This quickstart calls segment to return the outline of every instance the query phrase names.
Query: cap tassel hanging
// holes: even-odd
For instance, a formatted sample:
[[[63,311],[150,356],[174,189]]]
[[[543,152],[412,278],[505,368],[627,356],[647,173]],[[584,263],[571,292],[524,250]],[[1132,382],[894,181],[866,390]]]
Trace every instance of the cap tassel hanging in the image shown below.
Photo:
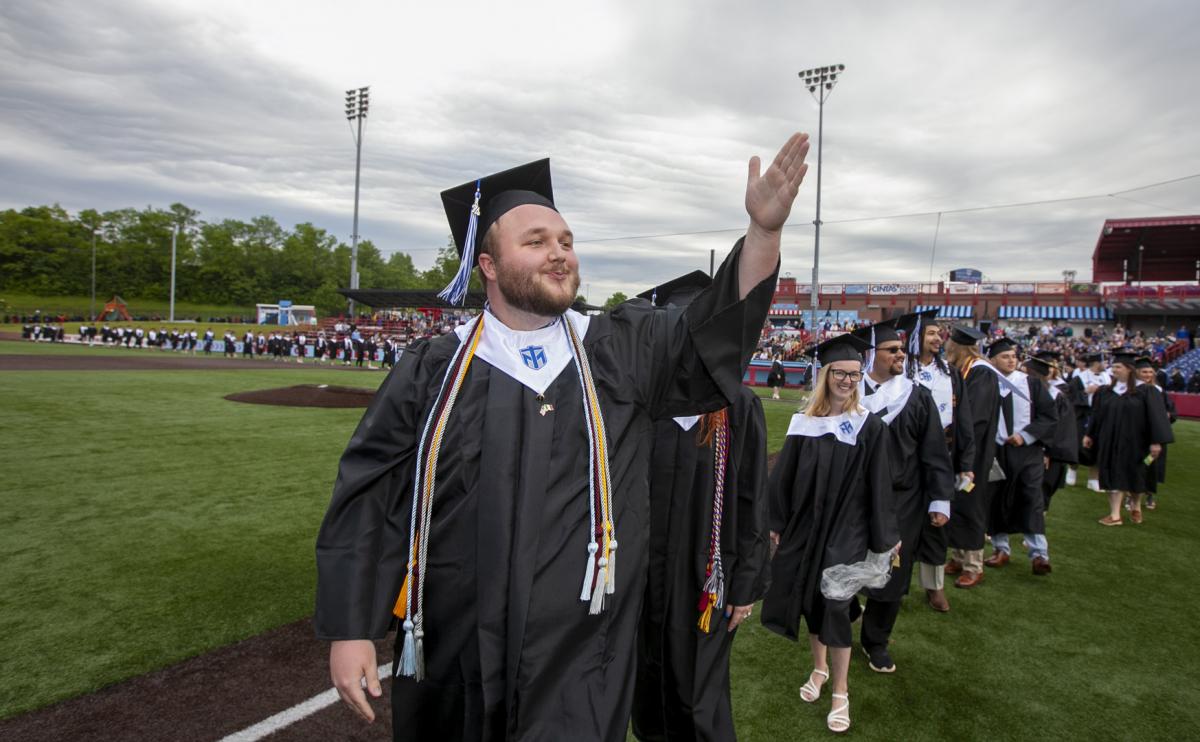
[[[461,306],[464,302],[469,286],[470,279],[475,261],[475,245],[477,237],[478,221],[480,215],[481,181],[477,180],[473,203],[466,236],[464,240],[458,271],[453,279],[438,295],[442,299],[453,305]]]

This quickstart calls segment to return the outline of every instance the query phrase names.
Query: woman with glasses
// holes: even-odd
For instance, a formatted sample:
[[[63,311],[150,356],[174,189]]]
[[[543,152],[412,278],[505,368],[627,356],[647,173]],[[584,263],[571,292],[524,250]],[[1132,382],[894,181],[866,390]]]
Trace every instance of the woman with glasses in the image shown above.
[[[870,345],[848,333],[823,343],[811,351],[821,366],[815,390],[803,412],[794,415],[769,484],[770,537],[778,549],[772,563],[772,584],[763,603],[763,624],[770,630],[797,641],[801,617],[806,624],[814,668],[800,692],[802,701],[815,704],[827,682],[832,682],[832,708],[826,719],[829,730],[840,733],[849,729],[848,670],[852,635],[849,608],[853,592],[827,597],[821,580],[829,568],[863,563],[871,552],[877,555],[896,550],[898,538],[886,425],[860,405],[858,388],[863,377],[862,352]]]

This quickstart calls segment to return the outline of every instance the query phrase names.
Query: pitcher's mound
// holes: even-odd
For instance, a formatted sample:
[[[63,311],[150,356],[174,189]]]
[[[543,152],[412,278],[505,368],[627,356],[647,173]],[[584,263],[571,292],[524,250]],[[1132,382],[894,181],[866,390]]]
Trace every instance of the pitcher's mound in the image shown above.
[[[224,397],[228,400],[246,403],[285,406],[296,406],[330,408],[351,408],[368,406],[374,397],[375,391],[367,388],[306,384],[287,387],[231,394]]]

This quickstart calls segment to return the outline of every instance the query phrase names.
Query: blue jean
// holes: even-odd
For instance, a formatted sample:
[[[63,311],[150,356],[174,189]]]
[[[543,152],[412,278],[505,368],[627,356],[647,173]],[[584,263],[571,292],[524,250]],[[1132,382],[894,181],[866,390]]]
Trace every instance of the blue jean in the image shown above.
[[[1040,557],[1049,562],[1048,543],[1045,534],[1024,534],[1024,542],[1029,550],[1030,559]],[[1009,542],[1008,534],[999,533],[992,535],[992,543],[995,550],[1011,555],[1011,548]]]

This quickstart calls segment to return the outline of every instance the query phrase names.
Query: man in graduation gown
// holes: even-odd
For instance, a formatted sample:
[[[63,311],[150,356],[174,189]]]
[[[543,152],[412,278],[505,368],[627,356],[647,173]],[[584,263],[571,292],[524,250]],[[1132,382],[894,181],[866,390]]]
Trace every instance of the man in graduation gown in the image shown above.
[[[989,477],[995,457],[995,438],[999,414],[999,387],[996,369],[979,354],[978,345],[985,335],[974,327],[952,327],[946,344],[948,361],[962,374],[967,402],[965,412],[969,418],[974,444],[972,470],[975,474],[974,481],[956,494],[953,517],[946,527],[952,557],[945,567],[948,574],[958,574],[955,583],[956,588],[970,589],[983,580],[983,554],[991,490],[994,484]]]
[[[855,335],[871,343],[874,353],[862,382],[863,406],[881,417],[888,426],[896,511],[901,541],[900,564],[885,587],[869,591],[861,628],[861,642],[874,671],[888,673],[896,671],[888,646],[903,596],[908,593],[914,561],[942,566],[945,559],[945,540],[926,538],[926,524],[941,529],[950,518],[950,503],[954,487],[954,475],[937,408],[931,392],[905,376],[905,348],[893,320],[854,330]]]
[[[392,686],[393,736],[398,739],[624,740],[632,701],[636,628],[644,592],[647,564],[649,457],[654,419],[716,411],[736,399],[773,295],[781,231],[806,169],[807,136],[794,135],[764,173],[752,158],[745,199],[752,225],[688,312],[627,303],[608,315],[585,317],[569,310],[580,281],[571,232],[553,204],[548,159],[475,181],[442,193],[463,268],[442,295],[460,303],[476,261],[484,278],[489,309],[456,331],[409,347],[378,391],[342,457],[333,497],[317,541],[316,634],[331,641],[331,675],[343,700],[368,720],[374,715],[360,684],[380,696],[373,640],[385,637],[394,615],[400,619],[398,668]]]
[[[955,500],[959,495],[959,489],[970,487],[975,477],[973,468],[975,444],[970,414],[970,403],[961,376],[956,368],[945,361],[940,354],[943,341],[941,328],[936,320],[938,309],[908,314],[897,319],[897,326],[905,335],[908,347],[906,376],[930,391],[937,409],[955,475]],[[928,556],[939,554],[939,559],[919,562],[919,582],[926,592],[929,605],[936,611],[949,612],[949,604],[944,592],[945,561],[948,539],[947,529],[927,521],[923,524],[922,541],[928,545]]]
[[[1035,357],[1026,359],[1024,369],[1027,374],[1043,383],[1055,406],[1058,422],[1053,434],[1046,443],[1044,455],[1045,462],[1042,485],[1044,511],[1048,512],[1052,496],[1065,485],[1067,466],[1078,463],[1078,437],[1073,403],[1068,385],[1061,377],[1057,364],[1059,353],[1052,351],[1039,351]]]
[[[989,359],[1000,373],[1000,417],[996,433],[997,461],[1005,477],[997,486],[992,498],[988,526],[995,553],[983,562],[988,567],[1003,567],[1011,560],[1011,550],[1008,537],[1011,532],[1023,532],[1028,547],[1033,574],[1048,575],[1051,569],[1045,532],[1043,482],[1046,446],[1054,439],[1059,419],[1053,402],[1041,381],[1018,370],[1017,345],[1008,338],[1000,338],[988,348]]]
[[[650,487],[649,570],[645,601],[638,633],[637,675],[632,719],[634,736],[643,741],[732,740],[736,738],[730,701],[729,658],[735,631],[766,591],[768,557],[766,427],[760,400],[744,385],[731,406],[714,413],[678,417],[655,422]],[[711,282],[706,273],[696,271],[639,295],[659,306],[685,306]]]
[[[1155,372],[1155,367],[1150,357],[1139,357],[1136,362],[1135,367],[1138,379],[1144,384],[1154,384],[1164,404],[1169,423],[1173,426],[1177,419],[1177,413],[1175,405],[1170,395],[1161,385],[1155,383],[1159,377]],[[1148,478],[1148,490],[1145,505],[1148,510],[1155,510],[1157,506],[1156,498],[1157,492],[1157,485],[1165,483],[1165,478],[1168,444],[1162,443],[1161,452],[1150,465],[1152,476]],[[1179,374],[1179,370],[1175,369],[1175,374]]]
[[[1093,452],[1082,446],[1082,439],[1088,427],[1096,392],[1101,388],[1112,384],[1112,376],[1104,366],[1102,353],[1093,353],[1082,357],[1087,366],[1072,373],[1072,381],[1078,381],[1078,385],[1075,389],[1076,407],[1076,425],[1080,440],[1079,463],[1092,467],[1087,482],[1088,489],[1100,492],[1098,472],[1094,467]],[[1071,487],[1076,483],[1077,467],[1069,467],[1065,483]]]

